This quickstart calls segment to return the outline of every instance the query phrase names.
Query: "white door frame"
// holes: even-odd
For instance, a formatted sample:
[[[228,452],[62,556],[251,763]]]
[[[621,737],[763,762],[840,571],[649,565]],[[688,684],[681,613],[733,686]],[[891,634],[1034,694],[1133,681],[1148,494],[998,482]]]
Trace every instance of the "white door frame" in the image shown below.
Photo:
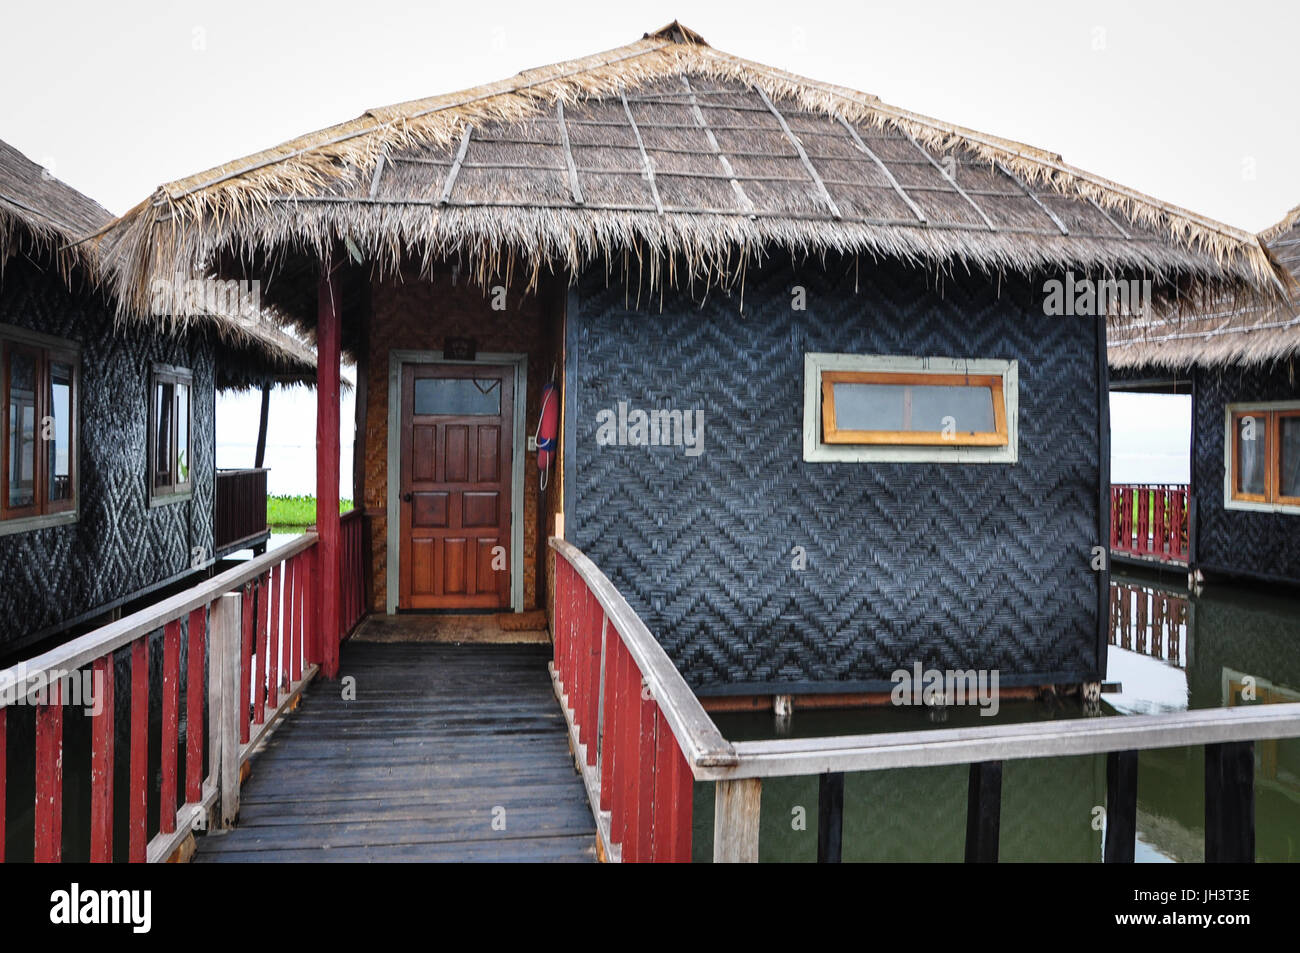
[[[389,615],[396,614],[400,592],[400,524],[399,489],[401,469],[401,375],[403,364],[513,365],[515,370],[514,387],[511,512],[510,605],[513,612],[523,612],[524,469],[526,442],[526,408],[527,354],[482,352],[472,361],[445,359],[441,350],[435,351],[394,349],[389,351],[387,486],[387,541],[386,610]]]

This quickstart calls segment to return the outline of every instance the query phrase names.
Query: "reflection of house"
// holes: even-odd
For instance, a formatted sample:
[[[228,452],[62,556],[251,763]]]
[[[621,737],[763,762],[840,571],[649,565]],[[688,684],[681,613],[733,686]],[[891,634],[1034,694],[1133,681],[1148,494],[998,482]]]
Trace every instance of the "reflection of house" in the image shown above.
[[[914,664],[1000,668],[1003,685],[1099,680],[1104,668],[1107,588],[1088,564],[1106,532],[1105,341],[1097,318],[1045,316],[1045,282],[1068,274],[1120,273],[1232,287],[1253,287],[1270,267],[1252,238],[1069,167],[1057,156],[885,105],[873,97],[738,59],[675,23],[621,49],[528,72],[479,89],[397,105],[165,187],[122,219],[105,240],[106,252],[130,264],[123,292],[134,296],[193,257],[219,263],[224,278],[261,278],[268,297],[322,342],[321,407],[334,398],[333,343],[358,358],[358,486],[371,541],[373,611],[546,607],[546,535],[560,534],[591,555],[702,693],[887,691],[891,672]],[[558,472],[543,493],[526,438],[535,432],[545,383],[563,384]],[[322,579],[337,578],[330,479],[337,462],[337,416],[320,420]],[[322,625],[332,632],[336,593],[321,591]]]
[[[1113,389],[1190,393],[1194,404],[1191,454],[1192,537],[1190,566],[1207,572],[1300,583],[1300,385],[1295,364],[1300,356],[1300,291],[1294,291],[1289,303],[1262,305],[1216,298],[1213,305],[1138,327],[1112,327],[1108,350]],[[1300,206],[1258,237],[1277,262],[1300,279]]]
[[[0,145],[0,474],[0,655],[102,617],[112,609],[207,569],[221,545],[213,530],[214,491],[218,479],[214,462],[214,393],[217,388],[250,386],[277,378],[311,380],[312,356],[278,331],[232,318],[198,320],[170,331],[164,319],[115,318],[115,306],[98,281],[88,245],[74,243],[112,220],[104,208],[50,176],[5,143]]]

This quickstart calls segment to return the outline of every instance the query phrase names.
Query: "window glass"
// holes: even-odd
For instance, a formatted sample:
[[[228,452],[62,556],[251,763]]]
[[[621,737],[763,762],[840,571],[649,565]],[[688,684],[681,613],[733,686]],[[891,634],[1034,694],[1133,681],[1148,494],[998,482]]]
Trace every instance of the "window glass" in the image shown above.
[[[420,378],[414,381],[414,413],[418,415],[456,415],[461,416],[484,415],[495,416],[500,414],[501,389],[499,379],[476,380],[472,379]]]
[[[177,382],[176,387],[176,424],[177,430],[175,471],[177,484],[188,484],[190,480],[189,439],[188,429],[190,417],[189,397],[190,389],[187,384]]]
[[[7,429],[9,439],[7,485],[8,504],[12,509],[32,506],[36,500],[36,389],[38,362],[35,354],[22,348],[10,347],[8,351],[8,401],[9,409]]]
[[[51,361],[49,376],[49,418],[41,434],[47,443],[47,451],[49,482],[47,499],[51,502],[67,501],[72,499],[71,461],[73,368],[69,364]]]
[[[155,386],[155,394],[154,398],[155,410],[154,459],[155,463],[154,484],[155,488],[169,487],[174,481],[172,467],[173,460],[172,443],[172,415],[174,407],[174,385],[169,382],[158,382]]]
[[[1280,469],[1280,480],[1279,495],[1287,497],[1300,497],[1300,416],[1283,416],[1279,421]]]
[[[1237,492],[1242,494],[1264,496],[1267,491],[1268,431],[1266,414],[1242,414],[1237,419]]]
[[[939,432],[948,427],[950,416],[958,433],[990,433],[996,430],[992,391],[984,386],[862,384],[849,382],[834,382],[836,427],[841,430]]]

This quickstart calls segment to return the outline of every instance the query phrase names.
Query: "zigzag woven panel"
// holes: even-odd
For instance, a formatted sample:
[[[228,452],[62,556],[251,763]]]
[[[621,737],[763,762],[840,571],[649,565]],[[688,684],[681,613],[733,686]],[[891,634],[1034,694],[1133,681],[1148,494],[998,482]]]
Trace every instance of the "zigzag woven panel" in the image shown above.
[[[133,327],[115,327],[110,306],[97,293],[71,293],[55,273],[42,273],[28,262],[9,260],[0,287],[0,322],[76,342],[81,345],[79,478],[80,484],[79,519],[75,522],[0,537],[0,653],[27,637],[121,599],[182,573],[190,566],[195,546],[211,556],[215,453],[215,424],[213,346],[207,339],[165,336]],[[189,501],[149,508],[146,490],[146,438],[150,371],[155,362],[187,367],[194,373],[193,430],[193,496]]]
[[[1226,572],[1279,577],[1300,583],[1300,515],[1267,513],[1224,509],[1225,441],[1225,413],[1228,403],[1294,400],[1300,397],[1300,383],[1285,364],[1262,368],[1245,369],[1236,366],[1195,371],[1194,424],[1196,431],[1196,458],[1194,462],[1193,487],[1197,502],[1197,561],[1204,566]]]
[[[860,691],[887,689],[892,671],[913,666],[999,669],[1002,684],[1073,681],[1098,674],[1098,578],[1090,569],[1091,547],[1098,545],[1099,465],[1096,328],[1086,319],[1045,318],[1033,286],[978,278],[935,278],[897,264],[845,262],[813,266],[769,266],[747,275],[742,312],[738,292],[698,301],[681,292],[638,308],[625,288],[595,273],[583,277],[568,324],[569,386],[565,411],[575,415],[569,536],[626,595],[696,690],[708,694],[755,690]],[[804,354],[808,352],[1012,359],[1019,361],[1019,464],[804,463],[802,444]],[[637,408],[704,410],[704,451],[692,458],[679,447],[597,446],[597,414],[622,400]],[[795,285],[806,288],[806,311],[791,310]],[[796,545],[807,552],[806,569],[793,569]]]

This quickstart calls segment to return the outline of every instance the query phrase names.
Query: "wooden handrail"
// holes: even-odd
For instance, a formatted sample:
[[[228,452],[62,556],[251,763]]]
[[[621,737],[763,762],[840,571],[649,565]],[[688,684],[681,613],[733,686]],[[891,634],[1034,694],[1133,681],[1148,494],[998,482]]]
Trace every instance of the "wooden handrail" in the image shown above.
[[[711,780],[815,775],[830,772],[865,771],[995,761],[1098,754],[1135,749],[1150,749],[1300,737],[1300,702],[1146,715],[1134,715],[948,729],[907,731],[877,734],[735,742],[734,747],[738,760],[732,768],[703,768],[696,778]]]
[[[724,737],[664,650],[640,618],[609,579],[581,550],[564,540],[551,536],[549,545],[566,559],[584,581],[621,637],[643,677],[651,695],[657,703],[695,777],[699,779],[703,770],[735,765],[737,760],[736,750]]]
[[[0,670],[0,708],[18,687],[18,671],[29,681],[50,672],[67,672],[76,670],[115,650],[157,630],[170,622],[181,619],[193,610],[207,606],[220,596],[258,578],[287,559],[313,546],[317,539],[315,533],[307,533],[261,556],[243,563],[211,579],[61,645],[9,669]]]

